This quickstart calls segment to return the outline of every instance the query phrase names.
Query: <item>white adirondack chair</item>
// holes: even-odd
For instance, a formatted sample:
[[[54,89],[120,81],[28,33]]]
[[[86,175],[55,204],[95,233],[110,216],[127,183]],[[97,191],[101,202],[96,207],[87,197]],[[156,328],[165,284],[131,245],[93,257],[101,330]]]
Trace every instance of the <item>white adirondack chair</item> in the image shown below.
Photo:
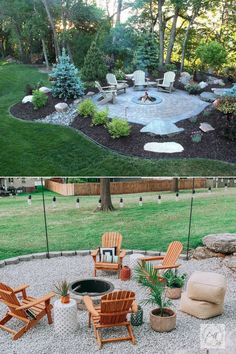
[[[175,79],[176,74],[174,72],[170,71],[164,74],[164,78],[162,79],[157,79],[157,88],[161,88],[165,91],[168,91],[170,93],[172,92]]]
[[[136,70],[133,74],[134,85],[134,89],[139,88],[144,86],[148,86],[148,83],[145,78],[145,72],[141,70]]]
[[[101,93],[102,100],[99,101],[100,104],[105,104],[111,101],[113,104],[117,101],[116,100],[117,91],[114,86],[106,86],[102,87],[98,81],[95,81],[95,87],[98,88],[100,95]]]
[[[128,86],[127,81],[123,80],[117,80],[115,75],[111,73],[108,73],[106,76],[106,78],[108,85],[114,86],[115,87],[117,91],[124,91],[124,93],[126,92],[126,88],[128,88]]]

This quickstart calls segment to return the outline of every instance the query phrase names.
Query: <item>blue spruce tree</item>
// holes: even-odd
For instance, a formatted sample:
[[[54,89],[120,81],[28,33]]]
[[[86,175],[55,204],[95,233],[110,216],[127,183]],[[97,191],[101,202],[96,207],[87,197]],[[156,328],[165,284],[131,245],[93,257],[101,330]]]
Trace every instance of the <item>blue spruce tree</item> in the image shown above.
[[[54,65],[52,72],[50,75],[50,77],[53,82],[52,91],[52,96],[62,98],[66,100],[70,98],[76,98],[84,94],[84,90],[83,85],[78,74],[78,70],[70,61],[70,59],[65,50],[63,47],[62,55],[59,58],[58,63]]]

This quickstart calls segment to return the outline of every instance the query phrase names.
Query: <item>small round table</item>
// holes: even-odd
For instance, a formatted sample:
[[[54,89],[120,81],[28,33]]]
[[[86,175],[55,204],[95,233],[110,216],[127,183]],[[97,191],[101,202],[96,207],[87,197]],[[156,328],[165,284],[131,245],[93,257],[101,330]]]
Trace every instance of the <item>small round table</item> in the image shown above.
[[[57,333],[61,335],[67,335],[73,333],[77,330],[78,326],[77,311],[77,304],[75,300],[73,299],[72,298],[68,304],[62,304],[60,300],[56,300],[54,304],[54,328],[56,332]]]

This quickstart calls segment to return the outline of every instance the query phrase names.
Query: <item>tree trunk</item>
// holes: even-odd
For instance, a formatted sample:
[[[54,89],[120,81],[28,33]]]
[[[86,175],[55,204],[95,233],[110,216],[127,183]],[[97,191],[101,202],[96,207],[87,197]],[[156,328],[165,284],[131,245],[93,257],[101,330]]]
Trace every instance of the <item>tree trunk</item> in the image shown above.
[[[118,0],[117,7],[116,23],[116,25],[120,24],[121,19],[121,15],[123,3],[123,0]]]
[[[181,58],[181,63],[180,72],[182,72],[184,68],[184,65],[185,55],[188,39],[190,30],[196,17],[196,15],[192,15],[191,19],[185,33],[184,41],[183,42]]]
[[[98,210],[105,211],[113,211],[114,209],[113,205],[112,204],[110,190],[110,179],[108,178],[101,178],[100,181],[100,192],[101,204],[101,208]]]
[[[44,57],[47,70],[49,70],[49,63],[47,53],[46,45],[44,39],[42,39],[41,42],[42,42],[42,46]]]
[[[58,39],[57,34],[54,23],[53,19],[50,12],[47,0],[42,0],[42,2],[45,8],[48,18],[53,34],[54,44],[55,53],[56,59],[58,59],[60,52]]]
[[[161,69],[163,68],[164,60],[164,26],[163,21],[162,8],[164,4],[165,0],[158,0],[158,12],[159,30],[159,69]]]
[[[171,30],[169,42],[167,52],[165,64],[170,64],[171,62],[172,53],[174,45],[176,34],[176,29],[179,12],[179,9],[177,8],[176,7],[175,12],[173,19]]]

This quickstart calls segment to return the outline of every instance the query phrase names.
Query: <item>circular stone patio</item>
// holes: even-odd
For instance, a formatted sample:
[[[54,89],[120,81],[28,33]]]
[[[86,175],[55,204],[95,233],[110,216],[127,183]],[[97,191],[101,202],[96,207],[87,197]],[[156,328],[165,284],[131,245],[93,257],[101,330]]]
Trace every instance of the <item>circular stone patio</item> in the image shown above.
[[[51,353],[60,354],[64,353],[73,354],[83,353],[87,354],[98,353],[114,354],[125,353],[133,354],[138,353],[154,354],[158,353],[167,354],[205,354],[205,350],[200,350],[200,324],[225,324],[226,334],[226,350],[219,353],[232,354],[236,352],[236,340],[235,295],[236,291],[235,274],[223,265],[220,259],[214,258],[200,261],[192,260],[188,262],[181,260],[180,274],[186,272],[190,276],[195,270],[219,272],[226,277],[228,287],[225,300],[225,310],[223,315],[204,321],[190,316],[179,311],[179,300],[173,301],[177,315],[177,328],[170,333],[157,333],[150,328],[149,319],[149,312],[154,306],[144,306],[144,322],[142,326],[134,328],[137,344],[133,345],[129,342],[121,342],[105,344],[102,350],[99,350],[92,328],[88,328],[88,314],[84,311],[78,311],[78,318],[79,326],[76,333],[62,337],[55,333],[53,325],[49,326],[45,318],[36,326],[25,334],[22,338],[16,341],[12,341],[10,335],[6,332],[0,331],[0,344],[1,352],[5,354],[20,354],[24,353],[31,354],[47,354]],[[45,294],[53,289],[53,284],[65,278],[70,282],[83,277],[91,277],[93,268],[92,256],[74,256],[72,257],[62,257],[24,262],[14,265],[9,265],[0,269],[0,279],[14,287],[24,283],[31,285],[27,293],[37,297]],[[117,279],[117,274],[98,272],[98,277],[111,281],[117,289],[135,290],[137,302],[144,299],[146,295],[144,290],[133,280],[123,282]],[[5,307],[0,303],[0,319],[5,313]],[[125,263],[129,263],[129,256],[125,256]]]
[[[190,118],[199,114],[210,104],[202,101],[198,96],[190,95],[186,92],[181,90],[176,90],[171,93],[168,93],[159,91],[155,88],[150,88],[147,90],[150,96],[159,97],[162,101],[157,104],[148,104],[144,105],[133,102],[133,99],[144,95],[145,91],[136,91],[132,88],[128,88],[126,93],[119,93],[115,104],[110,103],[102,105],[97,102],[99,95],[95,95],[93,98],[97,105],[99,110],[103,110],[107,106],[109,110],[109,118],[118,117],[126,119],[130,122],[146,125],[155,120],[163,121],[169,123],[175,123],[182,120]]]

